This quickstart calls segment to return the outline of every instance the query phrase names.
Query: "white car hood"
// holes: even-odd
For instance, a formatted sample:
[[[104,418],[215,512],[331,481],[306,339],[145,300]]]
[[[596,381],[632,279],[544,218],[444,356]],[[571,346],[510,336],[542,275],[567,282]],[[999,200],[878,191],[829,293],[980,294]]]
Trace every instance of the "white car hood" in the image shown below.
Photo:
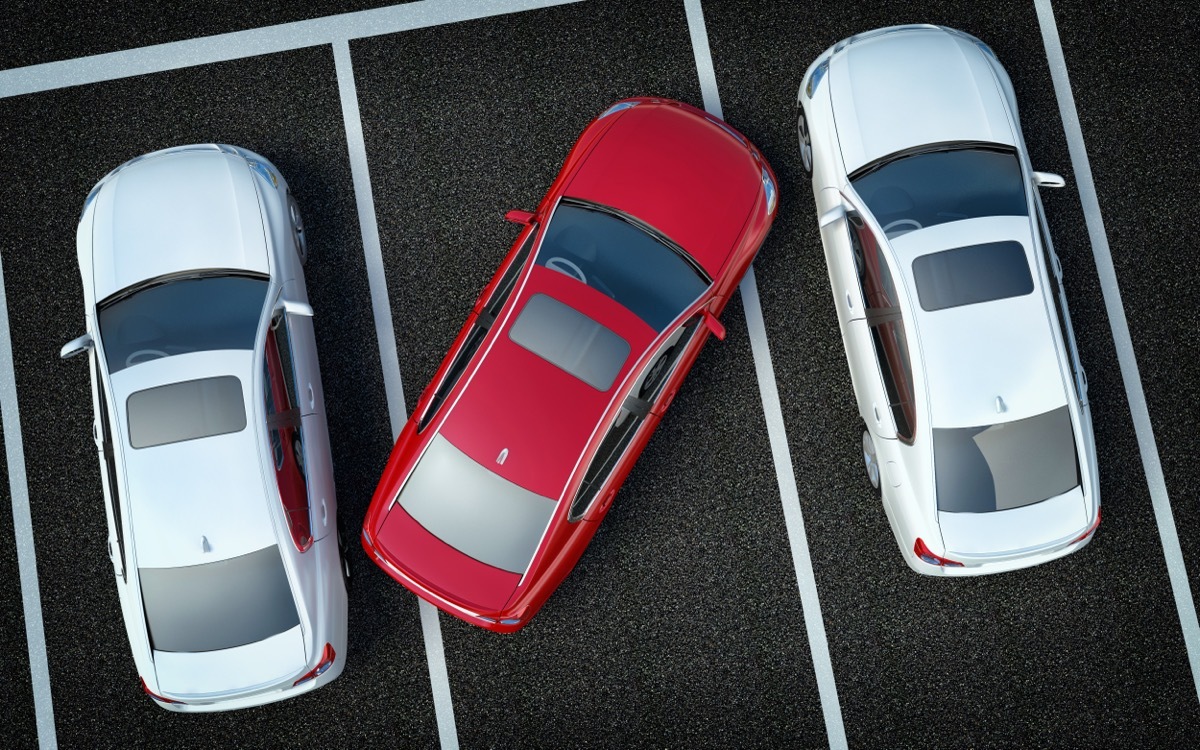
[[[92,230],[92,267],[95,299],[99,300],[140,281],[172,273],[202,269],[244,269],[265,274],[269,272],[265,231],[253,177],[243,158],[212,151],[187,151],[149,158],[127,166],[112,176],[97,194]]]
[[[137,566],[146,569],[204,564],[239,556],[278,543],[259,455],[259,441],[252,376],[252,351],[213,351],[177,355],[125,368],[111,376],[118,420],[115,439],[121,441]],[[239,432],[138,449],[131,448],[128,436],[127,399],[131,393],[163,384],[231,374],[240,379],[248,424]]]
[[[1089,521],[1081,487],[1076,487],[1062,495],[1022,507],[983,513],[939,512],[938,517],[943,541],[949,558],[1016,553],[1048,545],[1083,533]]]
[[[899,30],[851,42],[829,62],[830,94],[845,168],[848,173],[889,154],[920,145],[951,141],[979,141],[1017,145],[1003,95],[983,51],[973,41],[937,28]]]
[[[194,653],[154,651],[153,656],[157,681],[161,693],[180,698],[209,696],[268,687],[296,675],[307,665],[302,628],[298,625],[289,630],[258,642],[228,649]]]
[[[1035,416],[1067,404],[1068,394],[1053,334],[1052,325],[1036,263],[1028,219],[1024,217],[991,217],[941,224],[891,239],[913,305],[930,405],[931,425],[938,428],[976,427]],[[1033,292],[1022,296],[928,312],[920,309],[912,268],[913,259],[933,251],[1012,239],[1024,246],[1034,280]],[[1003,399],[1004,411],[997,411],[996,397]]]

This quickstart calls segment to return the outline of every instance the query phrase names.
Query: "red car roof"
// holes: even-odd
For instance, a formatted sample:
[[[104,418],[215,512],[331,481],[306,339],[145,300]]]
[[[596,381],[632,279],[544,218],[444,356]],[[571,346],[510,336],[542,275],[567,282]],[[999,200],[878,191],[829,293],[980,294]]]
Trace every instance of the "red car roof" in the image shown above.
[[[619,118],[597,143],[563,193],[616,208],[653,226],[684,248],[712,277],[717,275],[731,253],[762,187],[749,150],[726,130],[695,109],[672,103],[644,102],[615,116]]]
[[[556,499],[560,496],[592,434],[604,416],[614,391],[658,334],[633,313],[600,292],[564,274],[535,264],[510,316],[438,432],[459,449],[500,476],[544,497]],[[600,391],[512,341],[507,333],[529,299],[540,293],[561,301],[605,326],[630,345],[630,353],[608,391]],[[502,464],[497,461],[504,450],[508,451]]]

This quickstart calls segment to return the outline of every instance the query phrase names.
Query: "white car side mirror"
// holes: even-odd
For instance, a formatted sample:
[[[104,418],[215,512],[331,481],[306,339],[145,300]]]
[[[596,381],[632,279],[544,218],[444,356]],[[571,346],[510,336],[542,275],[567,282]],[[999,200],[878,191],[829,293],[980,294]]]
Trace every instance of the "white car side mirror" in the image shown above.
[[[1058,174],[1046,172],[1039,172],[1035,171],[1033,174],[1033,180],[1038,187],[1059,188],[1065,187],[1066,183],[1064,178]]]
[[[277,312],[281,311],[287,314],[305,317],[314,317],[314,312],[311,306],[301,302],[284,299],[280,299],[275,308]]]
[[[846,214],[846,210],[844,206],[840,204],[823,213],[819,218],[819,226],[823,228],[843,218]]]
[[[60,358],[64,360],[78,355],[93,348],[95,343],[90,335],[86,333],[81,336],[65,344],[60,351]]]

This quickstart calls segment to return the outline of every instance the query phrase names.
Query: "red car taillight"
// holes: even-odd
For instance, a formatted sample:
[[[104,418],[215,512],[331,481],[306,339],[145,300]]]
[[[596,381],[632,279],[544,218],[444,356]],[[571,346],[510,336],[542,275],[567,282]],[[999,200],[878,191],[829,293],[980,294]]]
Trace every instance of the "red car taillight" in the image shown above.
[[[924,562],[933,565],[944,567],[963,567],[963,563],[956,561],[937,555],[932,552],[921,538],[917,538],[914,548],[914,553]]]
[[[331,645],[327,643],[322,653],[321,660],[318,665],[294,682],[292,686],[297,686],[309,680],[314,679],[327,671],[332,665],[335,659],[335,652]]]
[[[1097,518],[1089,528],[1081,535],[1072,541],[1071,544],[1079,542],[1091,536],[1097,529],[1101,521],[1101,510],[1097,509]]]
[[[141,678],[141,685],[145,693],[153,699],[159,702],[167,704],[183,704],[183,702],[163,697],[152,692],[148,687],[144,678]]]

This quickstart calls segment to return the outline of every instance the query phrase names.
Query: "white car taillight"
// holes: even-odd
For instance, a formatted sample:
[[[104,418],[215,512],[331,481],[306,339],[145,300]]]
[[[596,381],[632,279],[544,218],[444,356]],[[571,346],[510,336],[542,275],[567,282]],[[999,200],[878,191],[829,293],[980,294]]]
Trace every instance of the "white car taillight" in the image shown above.
[[[174,700],[160,696],[152,692],[148,687],[144,678],[141,678],[141,684],[142,688],[146,694],[156,701],[166,704],[176,704],[183,705],[183,701]]]
[[[328,642],[325,646],[321,656],[321,661],[311,670],[294,682],[292,686],[297,686],[303,683],[316,678],[327,671],[333,665],[336,655],[334,650]]]

